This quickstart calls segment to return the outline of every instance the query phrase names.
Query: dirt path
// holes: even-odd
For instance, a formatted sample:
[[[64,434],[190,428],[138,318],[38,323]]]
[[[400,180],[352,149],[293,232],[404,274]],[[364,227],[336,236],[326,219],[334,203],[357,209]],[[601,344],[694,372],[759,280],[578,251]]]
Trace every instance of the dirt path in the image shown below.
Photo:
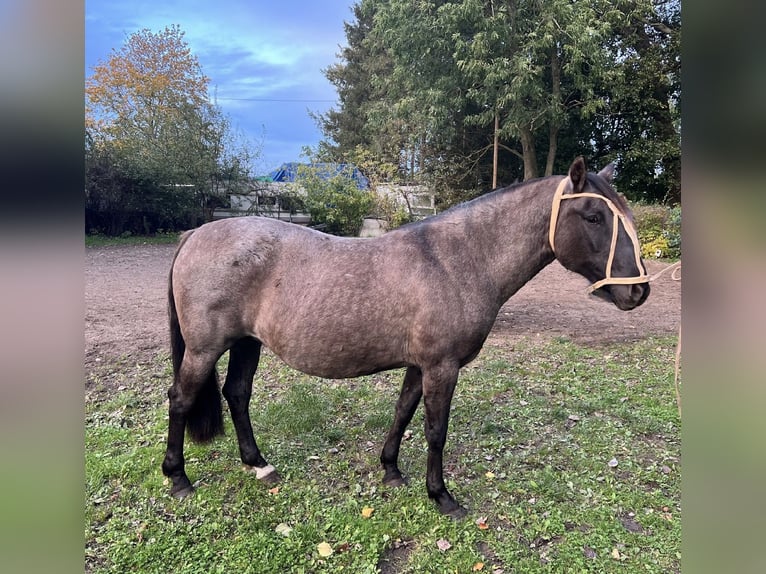
[[[146,245],[92,248],[86,249],[85,280],[86,288],[85,347],[85,369],[88,379],[104,365],[116,360],[138,364],[149,360],[167,349],[166,281],[175,245]],[[612,305],[584,294],[588,282],[553,262],[508,301],[500,313],[489,339],[496,343],[512,343],[522,337],[548,338],[560,336],[591,345],[639,339],[650,335],[678,333],[681,318],[681,281],[672,281],[669,272],[654,283],[650,297],[644,305],[630,312],[622,312]],[[664,263],[648,261],[648,271],[653,274],[665,267]]]

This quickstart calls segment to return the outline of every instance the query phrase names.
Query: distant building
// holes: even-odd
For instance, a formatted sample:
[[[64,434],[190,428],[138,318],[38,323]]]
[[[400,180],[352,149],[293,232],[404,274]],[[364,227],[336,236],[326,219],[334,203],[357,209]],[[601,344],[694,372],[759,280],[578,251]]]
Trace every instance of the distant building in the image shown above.
[[[354,179],[359,189],[370,189],[369,179],[353,164],[332,163],[303,164],[296,162],[289,162],[282,165],[265,176],[256,177],[242,189],[230,192],[228,205],[215,209],[212,218],[217,219],[248,215],[257,215],[269,217],[308,226],[311,222],[310,214],[301,211],[301,207],[287,191],[295,188],[294,183],[299,177],[302,166],[313,169],[320,178],[329,179],[343,174]],[[436,213],[434,194],[428,191],[425,186],[403,186],[391,184],[381,184],[374,189],[375,192],[391,198],[416,218],[422,218]]]
[[[271,172],[268,177],[274,182],[294,182],[299,175],[300,168],[303,167],[313,170],[318,176],[324,179],[330,179],[339,175],[344,175],[350,177],[355,180],[359,189],[369,189],[369,181],[355,165],[344,163],[320,163],[304,164],[296,162],[290,162],[284,164],[279,168]]]

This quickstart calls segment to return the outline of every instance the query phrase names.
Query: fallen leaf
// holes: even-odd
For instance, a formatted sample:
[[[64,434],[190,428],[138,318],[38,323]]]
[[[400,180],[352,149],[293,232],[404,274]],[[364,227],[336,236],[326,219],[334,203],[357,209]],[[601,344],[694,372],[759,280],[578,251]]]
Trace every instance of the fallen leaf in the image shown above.
[[[333,552],[332,547],[328,543],[324,542],[317,545],[317,551],[321,557],[326,557],[330,556]]]
[[[620,561],[621,557],[619,550],[616,548],[614,548],[611,552],[612,559],[613,558]]]
[[[374,509],[370,507],[363,507],[361,514],[363,518],[370,518],[374,511]]]
[[[284,536],[289,536],[293,529],[288,525],[285,523],[281,523],[276,526],[275,531],[279,534],[283,535]]]
[[[478,562],[474,564],[472,568],[472,571],[479,571],[483,570],[484,566],[484,563],[482,562]]]
[[[438,539],[436,543],[439,550],[443,552],[451,548],[451,545],[447,540],[443,539]]]
[[[486,522],[486,517],[481,517],[476,520],[476,523],[479,529],[484,530],[488,529],[489,527]]]
[[[279,493],[280,488],[278,486],[268,490],[269,494],[275,495]]]
[[[493,472],[489,471],[488,470],[485,474],[485,477],[490,480],[495,478],[495,474]]]

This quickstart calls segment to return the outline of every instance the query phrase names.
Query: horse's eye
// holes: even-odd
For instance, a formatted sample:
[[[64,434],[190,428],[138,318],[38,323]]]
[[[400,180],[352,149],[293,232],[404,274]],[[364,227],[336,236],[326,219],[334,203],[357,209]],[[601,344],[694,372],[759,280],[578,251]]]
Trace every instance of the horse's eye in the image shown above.
[[[602,214],[596,213],[594,214],[590,214],[584,215],[584,219],[589,223],[594,224],[599,224],[603,223],[603,219],[601,215]]]

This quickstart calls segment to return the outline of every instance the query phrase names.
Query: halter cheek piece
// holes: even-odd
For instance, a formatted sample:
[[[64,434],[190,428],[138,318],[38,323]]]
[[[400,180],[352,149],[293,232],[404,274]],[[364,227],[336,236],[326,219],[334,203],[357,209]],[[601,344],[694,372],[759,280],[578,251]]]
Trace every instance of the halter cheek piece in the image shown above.
[[[565,177],[557,187],[553,200],[549,232],[549,243],[555,254],[554,237],[557,224],[561,201],[567,199],[586,197],[598,198],[606,202],[613,214],[613,220],[611,244],[605,272],[605,278],[590,285],[587,291],[590,293],[605,285],[612,284],[635,284],[648,282],[651,277],[639,271],[640,275],[632,277],[613,277],[611,273],[619,229],[617,222],[621,222],[623,227],[633,244],[636,266],[638,270],[642,269],[639,240],[635,228],[630,220],[616,207],[612,201],[601,195],[593,193],[580,193],[564,194],[567,184],[571,181],[569,177]]]

